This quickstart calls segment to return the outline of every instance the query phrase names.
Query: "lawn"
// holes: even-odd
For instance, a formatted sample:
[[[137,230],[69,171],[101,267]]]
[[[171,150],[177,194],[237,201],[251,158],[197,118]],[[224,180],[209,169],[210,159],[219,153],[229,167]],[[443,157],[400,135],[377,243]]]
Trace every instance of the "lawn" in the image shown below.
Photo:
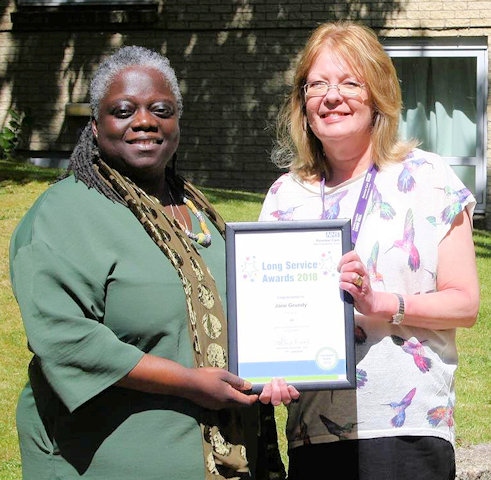
[[[26,366],[30,358],[18,309],[11,291],[8,272],[8,242],[15,225],[35,199],[62,172],[51,169],[40,168],[12,162],[0,161],[0,366],[0,480],[21,480],[20,460],[15,427],[15,408],[18,395],[26,379]],[[478,321],[474,328],[459,330],[457,336],[460,360],[457,376],[457,405],[456,410],[457,444],[462,446],[491,442],[491,374],[491,359],[489,343],[491,336],[491,327],[488,319],[491,314],[491,233],[477,229],[474,234],[481,287],[481,306]],[[248,221],[257,219],[263,197],[259,194],[218,189],[202,188],[227,221]],[[285,420],[285,409],[277,408],[277,415],[282,453],[286,461],[286,449],[283,428]]]

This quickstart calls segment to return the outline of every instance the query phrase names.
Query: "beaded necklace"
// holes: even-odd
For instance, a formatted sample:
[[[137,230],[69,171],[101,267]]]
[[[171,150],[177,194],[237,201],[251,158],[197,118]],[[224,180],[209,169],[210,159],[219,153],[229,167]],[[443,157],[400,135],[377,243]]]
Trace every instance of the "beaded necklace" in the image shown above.
[[[207,247],[211,245],[211,234],[206,225],[202,212],[198,210],[194,204],[191,200],[184,196],[183,199],[184,204],[189,208],[198,220],[200,224],[201,232],[197,234],[194,233],[185,228],[185,232],[187,236],[195,241],[202,246]]]
[[[185,196],[182,197],[183,202],[191,211],[198,220],[202,231],[196,234],[187,228],[185,220],[176,203],[173,197],[171,190],[169,188],[169,194],[172,202],[170,206],[174,219],[176,220],[180,227],[190,239],[205,247],[209,247],[211,244],[211,234],[206,224],[203,213],[197,209],[197,208],[191,200]],[[179,221],[174,212],[174,205],[175,205],[183,221]]]

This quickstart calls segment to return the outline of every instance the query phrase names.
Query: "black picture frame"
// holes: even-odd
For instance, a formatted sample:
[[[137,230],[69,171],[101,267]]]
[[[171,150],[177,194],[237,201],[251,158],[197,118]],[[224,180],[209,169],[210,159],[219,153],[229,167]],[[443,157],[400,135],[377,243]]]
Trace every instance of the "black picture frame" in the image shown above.
[[[356,387],[355,343],[354,338],[354,310],[351,296],[340,290],[337,265],[342,255],[351,249],[351,219],[331,220],[260,222],[226,222],[226,259],[229,371],[253,383],[253,393],[260,392],[265,384],[275,377],[284,379],[299,390],[351,389]]]

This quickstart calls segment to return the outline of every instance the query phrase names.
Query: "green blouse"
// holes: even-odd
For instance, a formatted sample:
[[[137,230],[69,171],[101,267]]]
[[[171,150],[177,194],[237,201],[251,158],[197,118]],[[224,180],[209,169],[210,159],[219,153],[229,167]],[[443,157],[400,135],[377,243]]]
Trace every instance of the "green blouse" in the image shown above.
[[[174,268],[128,209],[69,177],[49,188],[36,202],[21,221],[12,236],[10,253],[12,286],[20,307],[30,348],[34,355],[29,367],[29,381],[19,399],[17,416],[24,480],[85,479],[100,480],[144,479],[201,480],[205,477],[199,422],[201,409],[195,404],[178,397],[148,394],[111,386],[132,369],[146,352],[173,360],[191,368],[193,364],[192,348],[188,333],[186,305],[182,285]],[[220,294],[225,303],[225,259],[223,238],[208,221],[213,240],[208,249],[196,245],[215,278]],[[193,217],[193,230],[199,232],[199,225]]]

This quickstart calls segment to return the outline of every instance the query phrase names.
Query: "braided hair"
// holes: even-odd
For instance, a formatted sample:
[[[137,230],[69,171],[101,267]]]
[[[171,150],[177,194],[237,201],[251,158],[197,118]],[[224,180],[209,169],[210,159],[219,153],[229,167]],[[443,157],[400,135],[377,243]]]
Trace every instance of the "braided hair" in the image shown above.
[[[156,52],[140,46],[128,46],[121,48],[100,64],[95,73],[90,85],[90,95],[91,119],[84,128],[71,155],[67,170],[59,179],[66,178],[72,172],[76,178],[113,201],[126,205],[124,199],[115,191],[111,188],[97,172],[94,166],[100,158],[100,152],[95,140],[91,124],[93,119],[97,120],[99,116],[99,106],[102,99],[107,92],[114,77],[123,70],[132,66],[140,66],[155,69],[159,71],[175,97],[177,102],[179,119],[183,111],[183,102],[177,79],[174,71],[166,57]],[[174,180],[173,185],[179,191],[176,172],[176,154],[172,161],[172,166],[168,168],[169,178]]]
[[[66,178],[72,171],[77,181],[79,180],[86,184],[88,188],[93,188],[100,193],[115,202],[126,205],[126,203],[120,195],[108,185],[98,173],[94,167],[100,157],[99,150],[95,141],[90,120],[83,130],[75,147],[71,155],[67,170],[60,179]]]

